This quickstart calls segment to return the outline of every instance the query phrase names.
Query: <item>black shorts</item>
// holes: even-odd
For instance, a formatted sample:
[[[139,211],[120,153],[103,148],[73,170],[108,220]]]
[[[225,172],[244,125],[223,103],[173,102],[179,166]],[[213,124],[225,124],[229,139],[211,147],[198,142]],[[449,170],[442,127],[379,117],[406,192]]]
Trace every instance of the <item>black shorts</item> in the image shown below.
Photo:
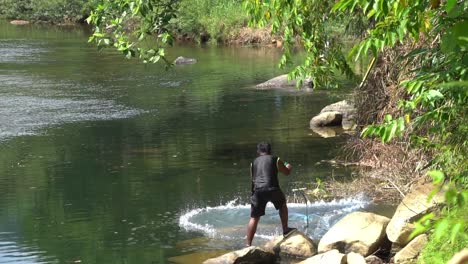
[[[285,196],[282,191],[278,189],[278,190],[261,191],[255,190],[251,197],[251,217],[259,217],[265,215],[265,209],[268,202],[272,202],[278,211],[286,202]]]

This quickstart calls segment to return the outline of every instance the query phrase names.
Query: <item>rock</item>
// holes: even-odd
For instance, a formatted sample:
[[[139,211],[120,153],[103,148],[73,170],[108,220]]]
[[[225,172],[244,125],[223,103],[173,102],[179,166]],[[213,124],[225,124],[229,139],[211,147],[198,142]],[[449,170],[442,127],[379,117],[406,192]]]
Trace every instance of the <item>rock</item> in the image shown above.
[[[304,259],[312,256],[316,254],[316,250],[313,241],[303,233],[299,231],[295,231],[294,233],[285,239],[282,237],[278,237],[273,240],[269,241],[263,248],[268,252],[274,253],[277,255],[291,257],[300,258]]]
[[[369,256],[365,258],[366,264],[382,264],[384,263],[383,260],[376,256],[372,255]]]
[[[338,112],[351,114],[355,114],[356,112],[356,110],[352,102],[348,100],[343,100],[336,103],[331,104],[323,108],[320,113],[329,112]]]
[[[387,226],[386,231],[389,240],[395,243],[403,246],[407,244],[409,236],[414,229],[413,221],[416,221],[424,215],[432,210],[443,201],[443,194],[439,193],[432,198],[429,202],[427,198],[429,194],[433,189],[434,187],[432,183],[427,183],[418,185],[408,194],[405,197],[402,202],[398,206],[394,215]]]
[[[275,262],[275,257],[273,254],[266,252],[258,247],[252,246],[240,250],[228,253],[216,258],[209,259],[203,262],[203,264],[234,264],[234,263],[238,264],[242,263],[243,264],[257,264],[255,263],[261,264],[265,263],[266,264]]]
[[[347,264],[366,264],[366,261],[363,256],[357,253],[351,252],[347,254],[346,253],[345,259]]]
[[[318,252],[324,252],[333,249],[337,249],[343,253],[355,252],[365,256],[367,256],[374,252],[383,244],[387,241],[385,234],[385,229],[389,221],[387,217],[365,212],[354,212],[347,215],[333,226],[321,239],[318,246]]]
[[[453,256],[452,259],[446,264],[464,264],[468,263],[468,249],[466,248],[464,249]]]
[[[195,64],[197,61],[196,59],[192,58],[187,58],[181,56],[177,57],[174,61],[174,64],[179,65],[191,64]]]
[[[25,20],[14,20],[10,21],[10,24],[17,25],[25,25],[30,24],[30,22]]]
[[[394,256],[394,262],[397,263],[404,263],[410,260],[415,259],[417,258],[420,252],[426,244],[427,242],[427,235],[423,234],[416,237]]]
[[[311,119],[310,123],[310,127],[319,126],[341,126],[345,130],[350,130],[355,129],[356,125],[355,118],[356,114],[356,110],[353,104],[350,101],[344,100],[339,102],[329,105],[322,109],[320,113],[316,116]]]
[[[335,112],[327,112],[321,113],[318,115],[312,118],[310,122],[310,128],[314,127],[333,126],[341,126],[343,117],[342,113],[333,111]]]
[[[296,87],[296,82],[298,81],[294,80],[288,81],[288,75],[284,74],[269,80],[263,83],[256,85],[257,88],[277,88],[292,87]],[[306,78],[303,83],[301,87],[302,88],[311,88],[312,86],[312,82],[310,78]]]
[[[321,254],[317,255],[298,263],[299,264],[345,264],[346,262],[345,255],[341,253],[337,250],[332,250]]]

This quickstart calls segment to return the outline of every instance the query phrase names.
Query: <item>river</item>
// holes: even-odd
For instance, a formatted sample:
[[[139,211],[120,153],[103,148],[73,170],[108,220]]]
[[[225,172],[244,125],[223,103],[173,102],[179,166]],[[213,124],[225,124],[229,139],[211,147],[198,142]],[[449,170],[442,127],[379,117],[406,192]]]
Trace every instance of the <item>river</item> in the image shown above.
[[[0,21],[0,263],[194,263],[219,251],[240,248],[244,243],[244,224],[248,222],[249,165],[256,154],[256,144],[261,141],[271,141],[275,153],[294,166],[293,174],[280,180],[286,194],[292,197],[294,188],[309,187],[317,179],[346,179],[354,172],[317,162],[332,158],[346,137],[322,138],[309,129],[309,119],[326,105],[344,98],[347,89],[308,92],[293,89],[257,90],[253,86],[281,73],[277,66],[280,55],[279,50],[267,48],[181,46],[168,49],[172,58],[180,55],[199,59],[197,64],[178,67],[166,71],[162,65],[144,65],[136,60],[127,60],[113,51],[99,51],[87,42],[88,31],[77,27],[15,26]],[[303,203],[291,204],[291,222],[304,230],[318,236],[334,221],[347,212],[365,207],[368,203],[365,197],[351,197],[334,203],[314,202],[306,207]],[[270,207],[259,228],[259,235],[253,243],[259,245],[279,232],[279,218]],[[305,215],[313,228],[304,227]]]

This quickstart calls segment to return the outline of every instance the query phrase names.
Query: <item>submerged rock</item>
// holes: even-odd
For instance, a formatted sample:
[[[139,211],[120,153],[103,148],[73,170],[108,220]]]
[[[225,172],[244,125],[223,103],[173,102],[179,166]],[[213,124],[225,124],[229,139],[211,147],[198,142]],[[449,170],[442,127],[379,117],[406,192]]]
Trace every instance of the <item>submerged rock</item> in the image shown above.
[[[287,76],[289,75],[285,74],[271,79],[263,83],[256,85],[257,88],[277,88],[292,87],[296,87],[297,80],[293,80],[289,81]],[[312,88],[312,82],[310,78],[306,78],[303,83],[301,87],[302,88]]]
[[[192,58],[188,58],[181,56],[178,57],[174,60],[174,64],[179,65],[190,64],[194,64],[198,61],[196,59]]]
[[[376,251],[387,239],[385,233],[385,229],[390,219],[386,217],[371,213],[365,212],[354,212],[346,216],[334,225],[322,238],[319,243],[318,248],[318,252],[325,252],[333,249],[337,249],[343,253],[355,252],[365,256],[367,256]]]
[[[216,258],[209,259],[203,262],[203,264],[232,264],[236,263],[251,264],[267,264],[275,262],[275,255],[269,252],[267,252],[258,247],[252,246],[243,249],[228,253]]]
[[[414,222],[416,221],[424,215],[432,210],[443,201],[443,195],[440,193],[436,195],[430,200],[427,199],[430,193],[434,188],[431,182],[426,184],[418,185],[409,193],[405,197],[396,210],[386,229],[387,236],[392,242],[402,246],[406,245],[409,241],[409,236],[414,229]]]

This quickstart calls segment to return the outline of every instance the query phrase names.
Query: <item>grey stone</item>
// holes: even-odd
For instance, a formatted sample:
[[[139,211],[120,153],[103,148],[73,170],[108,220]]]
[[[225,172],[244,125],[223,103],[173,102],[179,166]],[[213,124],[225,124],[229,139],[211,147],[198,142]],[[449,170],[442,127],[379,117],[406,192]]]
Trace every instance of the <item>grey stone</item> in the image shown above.
[[[332,250],[318,255],[316,255],[303,261],[298,263],[299,264],[345,264],[346,260],[345,255],[341,253],[337,250]]]
[[[397,263],[404,263],[410,260],[415,259],[417,258],[420,252],[427,243],[427,235],[423,234],[416,237],[410,242],[401,250],[394,256],[394,262]]]
[[[346,253],[345,259],[346,257],[346,263],[349,264],[366,264],[366,261],[363,256],[357,253],[351,252],[347,254]]]
[[[295,231],[293,234],[286,238],[278,237],[268,242],[263,248],[268,252],[270,252],[280,256],[285,256],[289,257],[302,258],[302,259],[310,257],[316,254],[316,249],[314,244],[312,240],[307,236],[303,233],[299,231]]]
[[[354,212],[347,215],[333,226],[322,238],[319,243],[318,248],[318,252],[325,252],[333,249],[337,249],[343,253],[355,252],[365,256],[367,256],[374,252],[387,241],[385,233],[385,229],[389,221],[389,218],[375,214],[366,212]]]
[[[395,213],[387,226],[386,231],[389,240],[402,246],[406,245],[409,241],[409,236],[414,229],[414,222],[421,218],[422,216],[431,211],[439,204],[443,201],[443,194],[439,193],[430,200],[427,199],[430,193],[434,188],[432,182],[418,185],[409,193],[405,197],[397,208]]]
[[[189,64],[193,64],[197,62],[197,60],[193,58],[188,58],[180,56],[178,57],[174,60],[174,64],[179,65]]]
[[[289,81],[288,79],[288,75],[284,74],[271,79],[263,83],[256,85],[257,88],[279,88],[292,87],[296,87],[297,80],[293,80]],[[303,83],[301,87],[302,88],[311,88],[312,86],[312,82],[310,78],[306,78]]]
[[[203,264],[267,264],[275,262],[275,255],[265,251],[258,247],[252,246],[240,250],[228,253],[216,258],[209,259],[203,262]]]

